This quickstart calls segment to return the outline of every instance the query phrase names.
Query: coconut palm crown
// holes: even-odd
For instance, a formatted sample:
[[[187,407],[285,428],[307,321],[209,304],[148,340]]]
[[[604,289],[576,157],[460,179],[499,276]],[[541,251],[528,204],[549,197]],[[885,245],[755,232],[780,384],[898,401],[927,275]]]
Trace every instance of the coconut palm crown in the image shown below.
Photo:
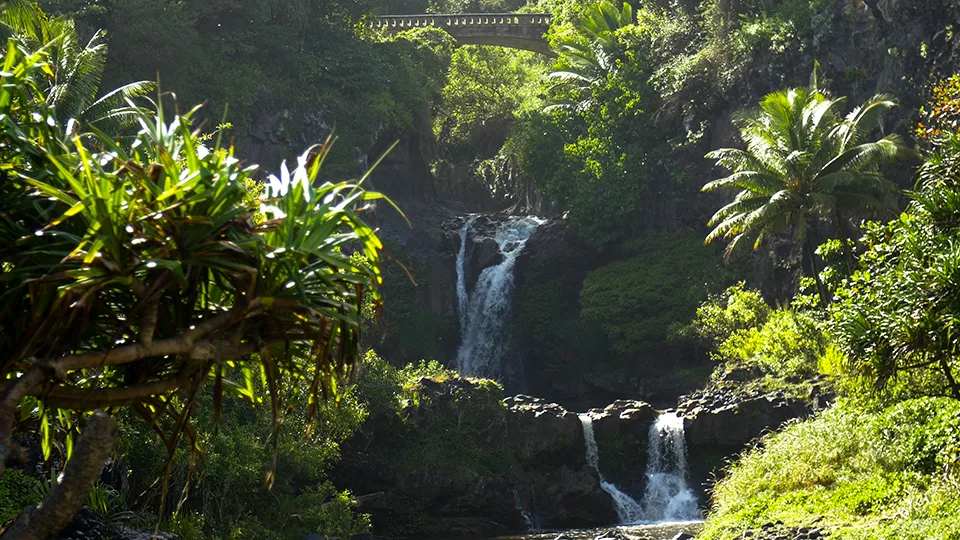
[[[889,135],[874,141],[871,136],[879,127],[884,117],[896,104],[891,96],[877,95],[845,116],[840,112],[845,103],[845,98],[832,99],[821,88],[818,66],[809,87],[777,92],[764,97],[758,109],[736,117],[735,121],[747,149],[723,148],[707,154],[720,166],[733,171],[730,175],[707,183],[702,190],[732,189],[737,191],[734,200],[716,212],[709,222],[713,229],[706,238],[706,244],[721,238],[729,241],[726,255],[732,256],[748,244],[756,249],[771,235],[788,232],[806,247],[814,273],[812,226],[817,218],[832,216],[840,222],[845,216],[884,211],[896,186],[879,171],[880,165],[903,158],[910,153],[898,135]]]
[[[582,89],[590,88],[614,69],[617,50],[616,30],[634,23],[634,13],[632,7],[625,1],[620,9],[611,0],[605,0],[593,4],[588,8],[583,18],[574,24],[575,33],[560,40],[556,47],[558,54],[557,65],[548,76],[560,84]]]

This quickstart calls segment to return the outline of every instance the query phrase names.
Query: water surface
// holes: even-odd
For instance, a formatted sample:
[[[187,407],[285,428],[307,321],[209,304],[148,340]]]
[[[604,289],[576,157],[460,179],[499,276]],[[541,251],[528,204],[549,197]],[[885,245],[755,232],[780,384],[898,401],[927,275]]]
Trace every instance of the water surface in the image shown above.
[[[495,540],[592,540],[600,538],[606,538],[630,540],[670,540],[680,533],[697,534],[703,527],[703,521],[691,521],[689,522],[659,523],[655,524],[622,526],[610,528],[575,530],[524,534],[526,535],[500,537]]]

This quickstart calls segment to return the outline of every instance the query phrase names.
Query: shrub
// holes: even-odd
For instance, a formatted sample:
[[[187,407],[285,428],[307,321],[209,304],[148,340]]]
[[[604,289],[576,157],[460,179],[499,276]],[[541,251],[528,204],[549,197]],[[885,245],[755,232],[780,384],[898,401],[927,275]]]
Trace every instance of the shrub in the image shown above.
[[[630,357],[645,354],[668,345],[671,337],[676,335],[682,325],[693,317],[700,302],[706,299],[709,292],[720,288],[725,277],[721,260],[716,250],[705,248],[697,235],[685,232],[675,233],[654,233],[634,241],[623,248],[630,258],[612,263],[588,273],[581,291],[581,320],[588,325],[596,325],[606,337],[612,351],[621,356]]]
[[[37,505],[43,499],[42,483],[38,480],[25,474],[19,469],[7,469],[0,479],[0,527],[18,516],[25,507]]]
[[[957,538],[960,525],[960,491],[956,490],[960,452],[960,403],[949,399],[929,398],[908,401],[886,409],[865,411],[862,403],[842,402],[812,420],[791,424],[783,432],[767,436],[757,448],[749,451],[733,465],[713,491],[714,508],[702,537],[708,540],[736,538],[745,530],[778,520],[791,527],[810,526],[818,517],[833,538],[862,540],[896,538],[900,539]]]
[[[766,322],[771,310],[758,291],[745,289],[745,283],[741,282],[712,297],[697,309],[697,317],[694,323],[694,332],[710,346],[716,346],[735,332],[761,326]]]
[[[816,375],[819,359],[826,351],[826,338],[816,322],[807,314],[787,309],[778,309],[771,312],[766,321],[761,325],[735,331],[719,344],[714,357],[718,360],[757,366],[767,373],[781,378]]]

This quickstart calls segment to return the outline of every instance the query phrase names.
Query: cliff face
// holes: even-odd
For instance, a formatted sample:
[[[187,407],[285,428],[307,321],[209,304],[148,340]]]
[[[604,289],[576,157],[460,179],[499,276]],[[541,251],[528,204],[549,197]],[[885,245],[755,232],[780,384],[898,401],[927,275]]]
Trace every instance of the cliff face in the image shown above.
[[[525,385],[512,389],[587,408],[627,396],[665,404],[698,385],[709,368],[694,361],[696,352],[675,345],[665,331],[659,343],[641,356],[628,354],[611,363],[611,337],[582,316],[585,278],[592,272],[618,264],[629,269],[628,261],[664,257],[643,251],[639,256],[620,245],[598,251],[584,245],[562,219],[554,219],[536,231],[517,262],[510,352],[525,372]],[[930,81],[960,69],[960,42],[947,23],[958,15],[953,0],[932,0],[927,2],[838,0],[830,2],[812,20],[803,47],[784,56],[762,50],[746,83],[692,123],[707,122],[707,134],[689,156],[704,180],[717,174],[701,156],[711,149],[738,144],[731,116],[735,111],[754,106],[764,94],[784,87],[806,84],[813,61],[819,59],[833,95],[845,95],[855,104],[877,93],[891,93],[902,103],[885,128],[909,135]],[[463,216],[467,213],[550,207],[527,192],[531,182],[517,181],[516,193],[495,195],[477,181],[468,164],[445,164],[435,169],[437,145],[431,134],[401,136],[385,133],[367,154],[369,162],[399,137],[401,142],[371,177],[374,186],[392,196],[411,220],[411,229],[382,205],[376,218],[392,254],[414,275],[415,286],[399,268],[387,282],[387,312],[371,338],[384,356],[397,363],[435,357],[451,366],[459,343],[455,265]],[[793,290],[800,259],[789,241],[769,246],[772,256],[755,256],[744,274],[771,299],[783,299]],[[691,235],[700,235],[710,212],[723,202],[695,192],[675,206],[684,218],[664,221],[666,230],[694,229]],[[471,284],[484,268],[500,262],[492,235],[479,232],[472,240],[466,274]],[[905,188],[912,183],[912,164],[887,173]],[[494,147],[506,137],[506,127],[491,126],[487,146]],[[675,269],[689,274],[696,262]],[[637,307],[635,319],[651,317]],[[680,326],[690,319],[673,321]]]

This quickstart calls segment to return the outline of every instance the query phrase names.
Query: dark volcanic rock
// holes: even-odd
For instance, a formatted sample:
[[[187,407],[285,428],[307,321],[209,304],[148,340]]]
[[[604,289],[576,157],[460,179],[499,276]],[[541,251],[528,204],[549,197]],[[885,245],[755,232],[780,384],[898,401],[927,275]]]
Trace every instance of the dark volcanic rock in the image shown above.
[[[507,422],[507,431],[510,443],[521,463],[528,465],[548,465],[552,463],[576,467],[585,466],[584,441],[581,423],[577,415],[556,404],[548,403],[541,399],[519,395],[505,400],[508,407]]]
[[[591,409],[588,413],[593,420],[594,432],[597,443],[601,473],[622,490],[639,499],[645,489],[646,479],[646,462],[650,428],[660,413],[645,402],[629,400],[618,400],[602,409]]]
[[[82,507],[64,530],[59,533],[56,540],[177,540],[177,536],[171,533],[159,532],[155,535],[153,531],[146,531],[116,526],[106,521],[98,514],[86,507]]]
[[[775,430],[789,420],[808,416],[813,410],[807,402],[775,395],[765,395],[719,406],[714,408],[694,407],[685,412],[686,421],[685,426],[688,444],[692,448],[714,445],[718,446],[739,447],[745,445],[768,430]]]
[[[401,418],[371,417],[356,438],[343,444],[343,459],[334,472],[337,485],[352,490],[364,501],[360,510],[371,514],[376,532],[399,536],[493,536],[525,530],[525,511],[543,528],[584,528],[615,524],[617,516],[609,495],[601,489],[598,473],[586,464],[582,428],[577,415],[549,402],[521,395],[501,401],[502,396],[494,384],[453,377],[443,380],[421,379],[416,387],[417,400],[403,409]],[[375,498],[363,496],[383,492]]]

